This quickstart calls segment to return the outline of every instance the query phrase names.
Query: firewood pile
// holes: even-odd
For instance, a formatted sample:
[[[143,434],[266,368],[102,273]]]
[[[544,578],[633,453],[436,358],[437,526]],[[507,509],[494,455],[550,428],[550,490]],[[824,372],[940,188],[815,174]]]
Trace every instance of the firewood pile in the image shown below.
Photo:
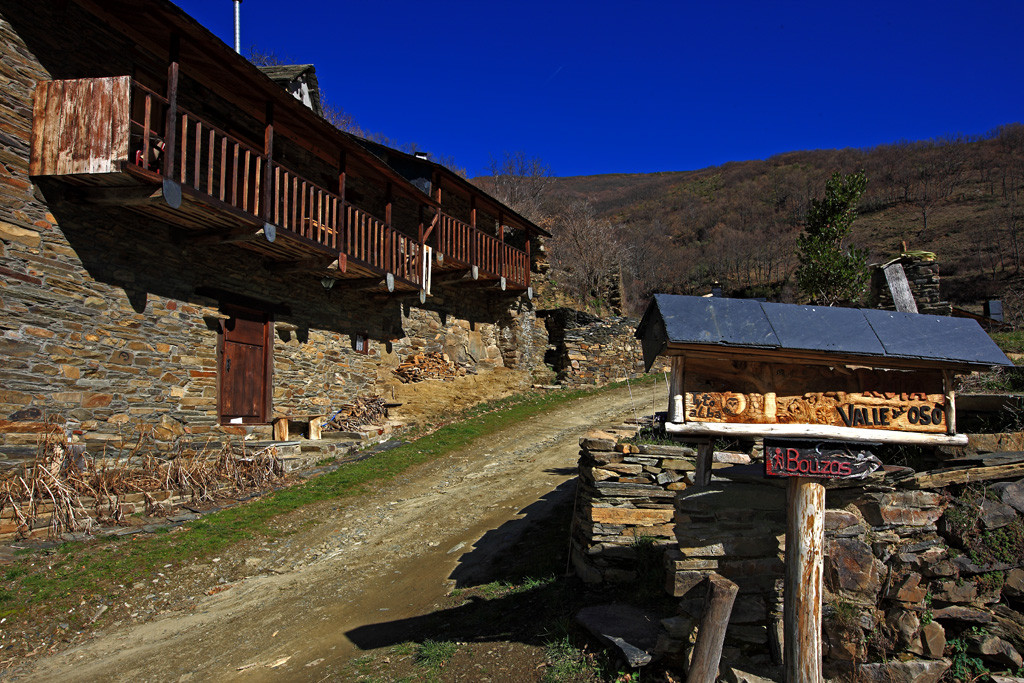
[[[370,397],[357,398],[355,402],[343,406],[326,420],[320,429],[324,432],[333,431],[355,431],[362,425],[380,425],[388,420],[388,411],[384,398],[377,396]]]
[[[29,533],[37,517],[50,516],[49,535],[55,538],[68,531],[90,531],[97,522],[121,523],[123,513],[118,501],[126,495],[144,494],[147,513],[166,512],[151,494],[169,492],[200,502],[212,501],[241,491],[271,488],[284,476],[284,468],[274,448],[254,452],[241,452],[229,445],[217,450],[183,448],[170,456],[153,457],[154,448],[143,435],[126,451],[113,456],[90,457],[80,445],[70,443],[64,430],[54,423],[41,443],[35,461],[20,468],[0,473],[0,519],[12,521],[18,526],[18,533]]]
[[[444,354],[436,352],[412,354],[393,371],[403,383],[416,382],[430,379],[449,380],[466,374],[465,368],[459,367]]]

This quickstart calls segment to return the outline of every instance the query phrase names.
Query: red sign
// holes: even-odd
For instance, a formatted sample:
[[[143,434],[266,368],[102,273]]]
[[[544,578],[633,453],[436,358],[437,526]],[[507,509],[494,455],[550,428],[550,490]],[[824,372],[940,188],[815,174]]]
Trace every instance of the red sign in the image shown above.
[[[802,477],[836,479],[855,479],[865,477],[881,467],[882,463],[877,457],[865,449],[865,444],[851,444],[836,442],[815,442],[773,441],[765,439],[765,475],[771,477]]]

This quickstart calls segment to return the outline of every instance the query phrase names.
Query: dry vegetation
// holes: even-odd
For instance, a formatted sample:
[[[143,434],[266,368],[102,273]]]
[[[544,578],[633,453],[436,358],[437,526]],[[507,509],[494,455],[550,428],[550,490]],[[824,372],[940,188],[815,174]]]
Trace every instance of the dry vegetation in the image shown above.
[[[123,495],[143,494],[147,514],[163,512],[166,491],[187,497],[195,503],[210,502],[229,493],[270,488],[284,475],[283,468],[274,448],[248,453],[236,453],[230,445],[215,450],[182,447],[170,456],[155,457],[156,449],[143,433],[125,454],[92,457],[72,442],[57,420],[51,420],[50,428],[41,441],[36,459],[20,468],[5,471],[0,476],[0,517],[11,522],[17,534],[28,535],[36,526],[36,520],[49,518],[48,535],[57,539],[65,532],[90,531],[96,522],[119,524],[124,518]]]

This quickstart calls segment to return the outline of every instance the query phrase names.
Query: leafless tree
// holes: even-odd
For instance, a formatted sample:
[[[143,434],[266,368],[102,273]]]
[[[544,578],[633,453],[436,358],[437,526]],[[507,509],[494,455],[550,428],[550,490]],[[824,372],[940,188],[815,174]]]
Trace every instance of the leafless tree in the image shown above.
[[[537,223],[545,216],[544,207],[546,196],[552,184],[550,170],[540,158],[527,156],[522,150],[515,152],[505,152],[501,160],[491,158],[489,170],[490,174],[486,179],[487,188],[493,196],[523,216]]]

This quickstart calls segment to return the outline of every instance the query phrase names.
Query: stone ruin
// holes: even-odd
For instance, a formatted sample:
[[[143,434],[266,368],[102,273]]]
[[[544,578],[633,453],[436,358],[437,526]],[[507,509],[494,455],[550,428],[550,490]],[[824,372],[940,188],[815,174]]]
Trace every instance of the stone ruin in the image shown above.
[[[983,670],[1024,677],[1024,460],[1024,451],[998,452],[1017,436],[972,435],[967,449],[941,449],[919,455],[912,467],[889,466],[861,482],[831,481],[827,489],[823,619],[823,669],[830,680],[935,682],[943,676],[965,680]],[[762,478],[761,454],[755,443],[748,453],[716,451],[711,484],[694,488],[695,448],[637,443],[623,434],[595,433],[581,440],[579,501],[574,522],[573,561],[577,573],[586,583],[613,585],[637,580],[639,538],[664,550],[665,590],[678,602],[677,616],[664,620],[654,655],[684,668],[703,609],[706,577],[716,573],[738,584],[739,590],[728,626],[720,671],[725,680],[780,680],[786,506],[784,484]],[[762,679],[742,672],[757,671]]]

